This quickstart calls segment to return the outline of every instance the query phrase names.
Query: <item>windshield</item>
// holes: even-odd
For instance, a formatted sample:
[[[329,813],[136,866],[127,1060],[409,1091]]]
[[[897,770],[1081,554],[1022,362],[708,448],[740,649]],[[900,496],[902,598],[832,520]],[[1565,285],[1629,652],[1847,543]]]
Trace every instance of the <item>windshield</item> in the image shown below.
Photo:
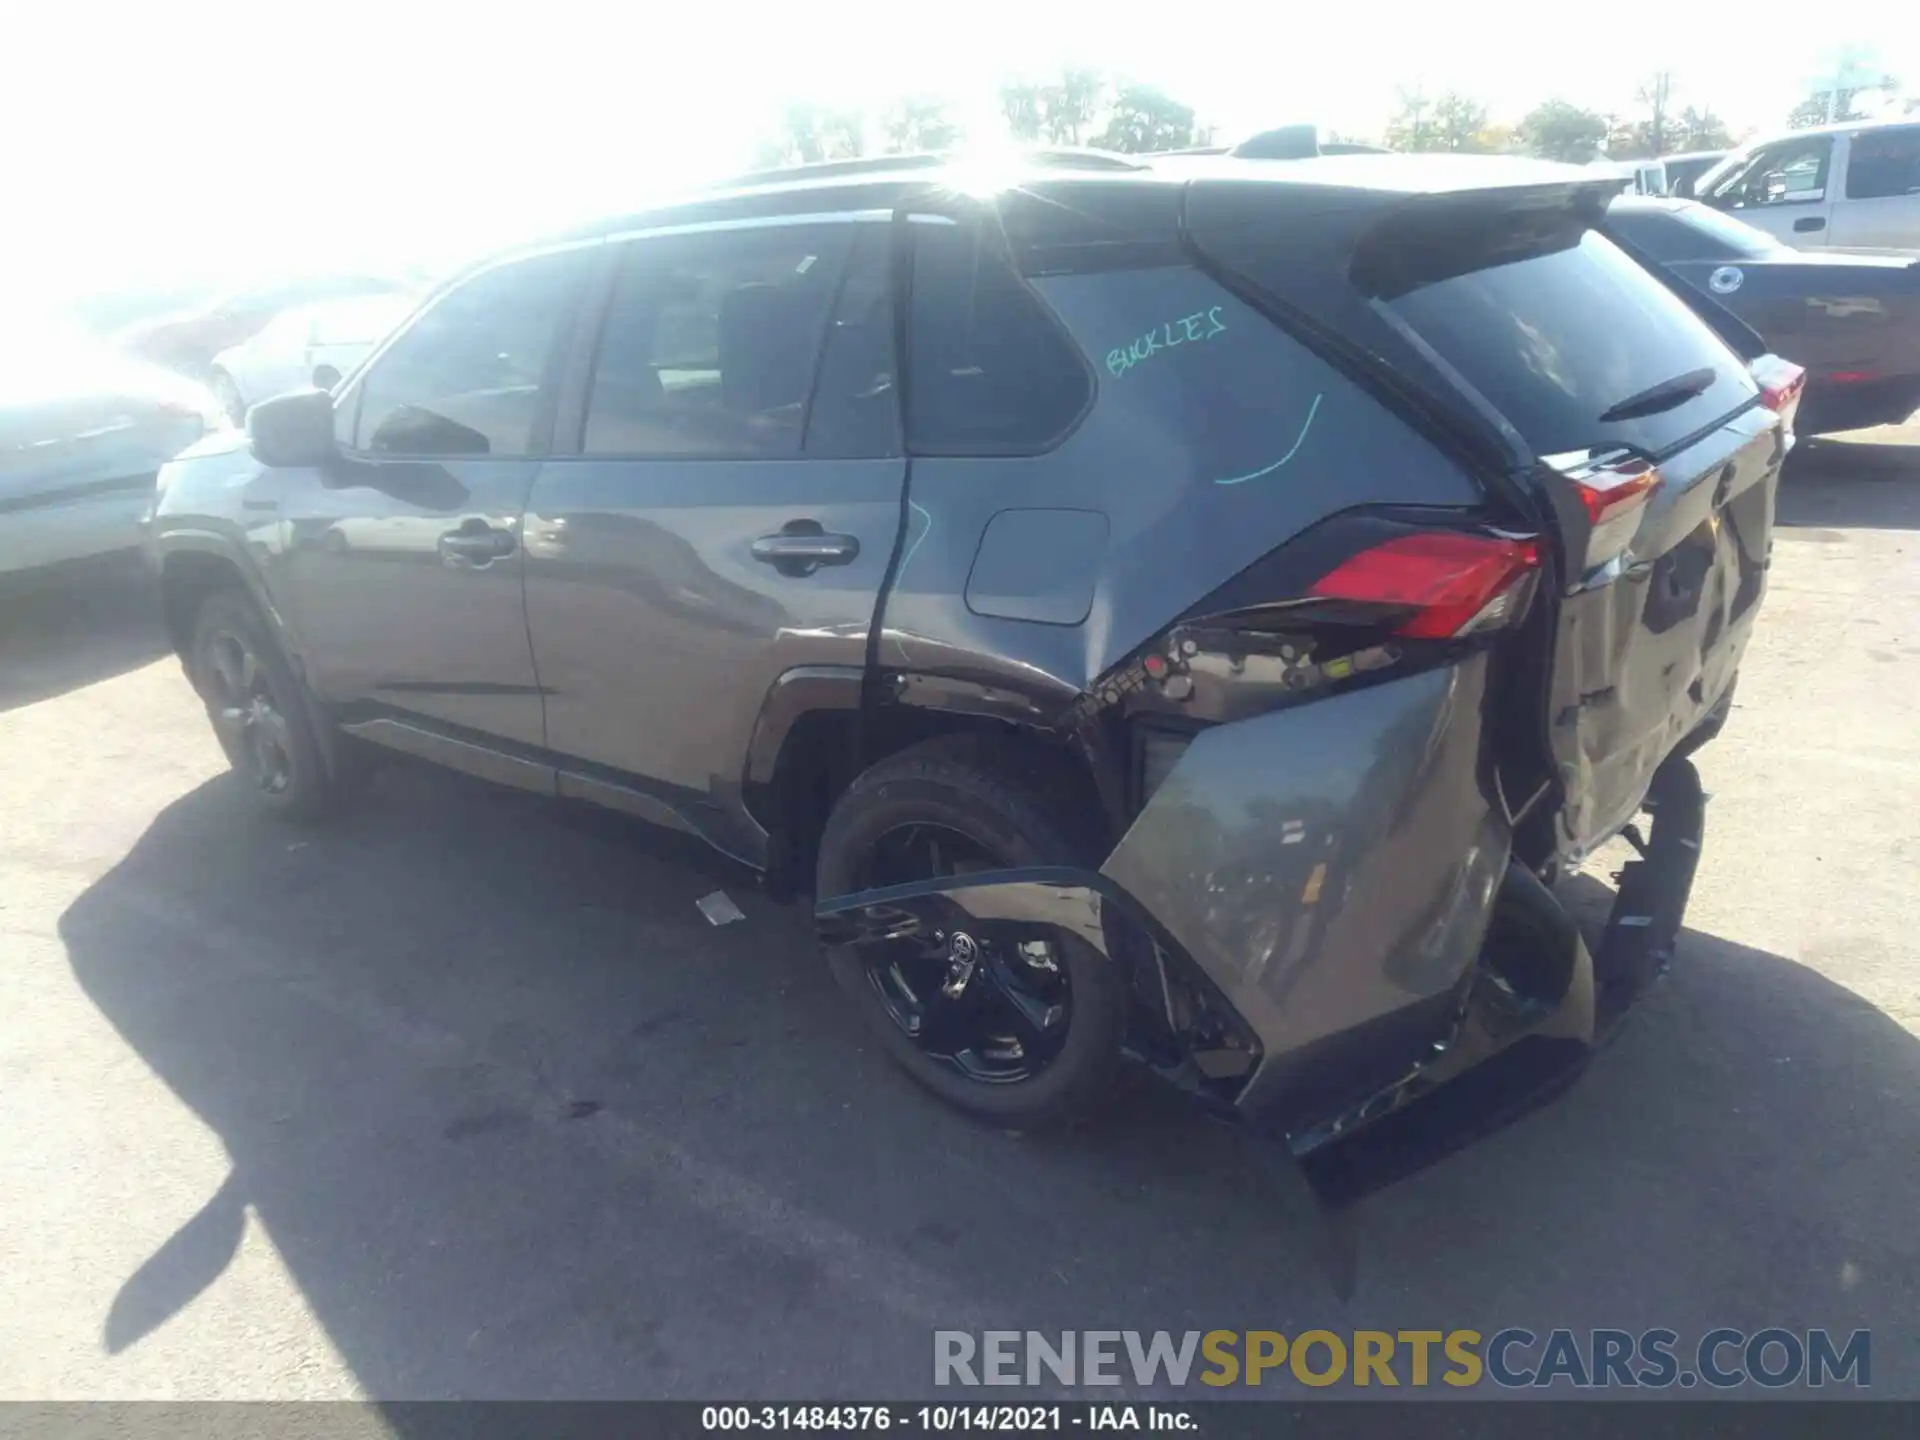
[[[1695,179],[1692,187],[1696,195],[1708,195],[1739,167],[1744,166],[1758,147],[1750,146],[1728,153]]]

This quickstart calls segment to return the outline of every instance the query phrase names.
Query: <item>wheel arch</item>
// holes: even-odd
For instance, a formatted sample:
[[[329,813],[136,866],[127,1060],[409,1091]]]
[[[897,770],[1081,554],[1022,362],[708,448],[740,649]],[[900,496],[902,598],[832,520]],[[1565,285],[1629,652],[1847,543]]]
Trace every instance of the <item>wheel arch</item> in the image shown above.
[[[210,594],[234,590],[247,596],[264,620],[269,636],[302,686],[302,697],[326,766],[337,775],[345,772],[341,741],[316,698],[305,687],[305,667],[282,616],[256,567],[218,535],[193,531],[173,531],[153,551],[159,575],[162,616],[169,643],[196,689],[191,657],[194,633],[200,608]]]
[[[220,589],[240,589],[254,599],[278,631],[278,620],[261,583],[244,561],[216,538],[177,534],[170,535],[156,554],[165,629],[172,649],[185,662],[191,649],[195,617],[206,596]]]
[[[951,677],[904,672],[872,677],[857,667],[800,667],[783,674],[768,691],[753,733],[744,776],[746,808],[769,835],[767,885],[775,894],[790,898],[810,893],[818,839],[831,809],[855,778],[871,766],[918,743],[950,735],[978,735],[1045,752],[1050,764],[1071,767],[1066,773],[1083,784],[1090,804],[1098,805],[1101,784],[1084,749],[1041,700]]]

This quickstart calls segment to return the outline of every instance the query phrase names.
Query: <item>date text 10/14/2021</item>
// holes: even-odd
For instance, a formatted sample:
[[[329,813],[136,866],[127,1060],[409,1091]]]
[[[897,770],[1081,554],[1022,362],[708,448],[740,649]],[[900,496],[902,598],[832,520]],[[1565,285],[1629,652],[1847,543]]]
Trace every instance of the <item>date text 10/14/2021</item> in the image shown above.
[[[710,1405],[702,1407],[701,1428],[706,1431],[809,1431],[832,1430],[913,1433],[1058,1434],[1074,1430],[1188,1433],[1201,1428],[1191,1412],[1178,1407],[1135,1404],[1014,1405],[972,1404],[908,1405],[815,1405]]]

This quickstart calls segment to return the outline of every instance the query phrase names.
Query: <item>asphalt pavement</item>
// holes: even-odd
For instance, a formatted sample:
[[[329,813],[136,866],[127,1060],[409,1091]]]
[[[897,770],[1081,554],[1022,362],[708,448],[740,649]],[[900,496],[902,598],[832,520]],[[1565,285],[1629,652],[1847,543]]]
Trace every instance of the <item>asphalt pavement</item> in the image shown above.
[[[1920,1395],[1920,975],[1913,944],[1920,899],[1920,450],[1894,434],[1806,447],[1783,489],[1770,594],[1727,732],[1700,757],[1711,798],[1705,851],[1675,971],[1571,1091],[1534,1115],[1362,1204],[1358,1288],[1344,1305],[1328,1291],[1311,1231],[1280,1207],[1237,1140],[1146,1080],[1130,1081],[1100,1123],[1061,1138],[1005,1135],[951,1114],[896,1075],[838,1000],[800,916],[628,822],[408,766],[389,770],[343,823],[302,832],[252,814],[134,584],[0,600],[0,1398],[899,1397],[930,1390],[934,1328],[1554,1328],[1871,1327],[1876,1395]],[[716,930],[694,904],[724,884],[747,918]],[[1600,872],[1570,881],[1602,905]]]

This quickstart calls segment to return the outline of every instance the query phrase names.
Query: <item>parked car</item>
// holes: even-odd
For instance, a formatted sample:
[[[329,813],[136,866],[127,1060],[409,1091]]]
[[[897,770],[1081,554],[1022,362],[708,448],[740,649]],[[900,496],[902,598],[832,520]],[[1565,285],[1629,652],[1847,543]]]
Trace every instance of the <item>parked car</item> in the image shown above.
[[[1712,306],[1722,332],[1598,230],[1616,182],[1576,168],[1490,158],[1370,155],[1180,168],[1031,168],[993,198],[887,162],[707,196],[488,263],[431,298],[343,387],[257,403],[248,445],[170,465],[152,535],[171,638],[239,775],[270,811],[308,816],[339,802],[373,745],[407,752],[530,790],[604,803],[702,837],[787,893],[811,891],[833,975],[895,1062],[944,1100],[1002,1125],[1056,1122],[1100,1101],[1128,1053],[1298,1154],[1355,1154],[1467,1074],[1510,1103],[1521,1066],[1574,1064],[1672,954],[1699,840],[1702,796],[1687,754],[1719,730],[1765,585],[1774,488],[1789,441],[1799,377]],[[1604,940],[1592,953],[1548,881],[1655,805]]]
[[[13,315],[0,364],[0,574],[11,574],[138,548],[140,522],[148,510],[159,466],[199,439],[220,418],[211,396],[182,377],[126,359],[73,324],[58,319],[29,320]]]
[[[1863,121],[1799,131],[1754,142],[1730,154],[1695,182],[1694,197],[1727,212],[1791,245],[1802,248],[1849,247],[1920,249],[1920,121]]]
[[[278,278],[227,291],[195,307],[141,322],[115,333],[114,343],[133,356],[203,381],[208,378],[214,356],[253,337],[276,316],[292,308],[329,300],[404,294],[411,288],[401,280],[385,275],[343,273]]]
[[[1613,160],[1603,156],[1587,163],[1593,172],[1615,176],[1625,182],[1627,192],[1644,195],[1664,195],[1668,193],[1669,181],[1663,161],[1657,159]]]
[[[1660,164],[1664,173],[1666,194],[1678,197],[1691,197],[1696,180],[1725,158],[1727,152],[1723,150],[1685,152],[1661,157]]]
[[[1608,232],[1671,269],[1676,275],[1740,317],[1763,337],[1768,348],[1801,364],[1809,373],[1796,424],[1799,433],[1816,434],[1901,422],[1920,409],[1920,254],[1799,251],[1729,215],[1694,202],[1625,196],[1609,207]]]
[[[209,386],[227,414],[238,425],[254,401],[308,386],[329,390],[358,365],[379,341],[411,311],[418,299],[405,292],[328,302],[296,308],[278,316],[252,338],[213,357]]]

